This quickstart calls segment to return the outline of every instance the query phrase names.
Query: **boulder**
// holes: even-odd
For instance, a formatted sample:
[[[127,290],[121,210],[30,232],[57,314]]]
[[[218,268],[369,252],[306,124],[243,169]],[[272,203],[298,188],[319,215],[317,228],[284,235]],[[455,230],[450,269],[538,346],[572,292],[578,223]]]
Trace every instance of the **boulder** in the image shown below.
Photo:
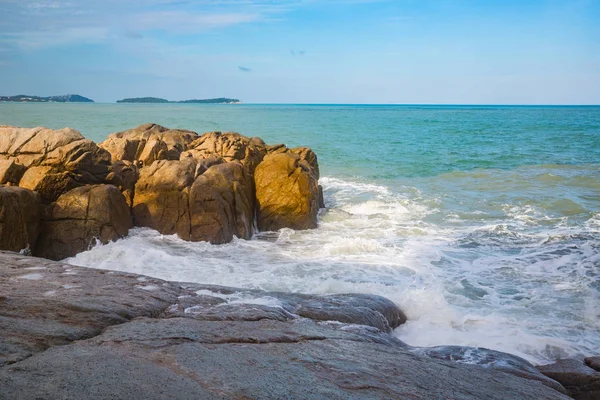
[[[135,191],[135,185],[139,177],[139,170],[135,162],[120,160],[112,164],[112,172],[107,177],[107,181],[117,187],[123,194],[129,206],[133,208],[133,202]]]
[[[274,231],[282,228],[301,229],[311,229],[317,227],[317,216],[319,208],[319,191],[317,179],[311,166],[306,160],[302,160],[299,155],[290,152],[269,154],[257,167],[254,175],[256,188],[258,227],[261,231]]]
[[[600,372],[589,367],[583,360],[571,359],[561,359],[552,364],[539,366],[536,368],[546,376],[557,381],[567,389],[569,395],[577,400],[595,400],[600,399]]]
[[[197,178],[191,187],[189,197],[190,213],[190,241],[208,241],[214,244],[220,244],[230,242],[234,236],[245,239],[250,239],[253,234],[253,228],[255,204],[255,198],[254,183],[252,177],[239,162],[229,162],[212,166]]]
[[[221,159],[211,158],[204,160],[197,160],[193,158],[185,158],[180,161],[166,160],[157,161],[140,171],[140,177],[136,185],[133,210],[136,226],[150,227],[164,234],[176,234],[184,240],[199,241],[208,241],[215,244],[230,242],[234,236],[249,239],[253,233],[252,225],[254,218],[254,188],[252,178],[239,162],[219,163]]]
[[[34,254],[49,259],[58,260],[73,256],[88,249],[96,240],[104,244],[126,236],[132,225],[132,220],[129,208],[124,197],[116,186],[109,185],[89,185],[76,188],[60,196],[56,202],[48,206],[44,219],[42,232],[35,248]]]
[[[19,186],[35,191],[39,193],[43,202],[46,204],[53,202],[63,194],[79,186],[71,174],[67,172],[61,171],[54,167],[50,166],[37,166],[27,169],[20,181]]]
[[[226,162],[237,161],[241,162],[249,173],[253,174],[256,167],[262,160],[266,153],[266,146],[262,139],[255,137],[249,138],[233,132],[221,133],[223,132],[213,132],[205,133],[193,142],[189,144],[188,151],[181,153],[181,159],[190,157],[200,159],[217,156],[221,158]]]
[[[41,203],[40,196],[35,192],[22,188],[11,186],[0,186],[0,250],[20,251],[24,249],[35,247],[39,232],[41,213]]]
[[[178,160],[181,152],[187,149],[188,144],[194,140],[199,136],[194,132],[185,130],[171,129],[155,124],[150,123],[139,126],[133,129],[111,134],[105,141],[98,145],[105,149],[111,154],[113,162],[121,160],[126,161],[140,161],[143,166],[148,166],[157,160]]]
[[[298,147],[296,148],[292,148],[288,150],[290,153],[297,154],[300,158],[300,159],[305,161],[310,165],[312,172],[317,180],[320,178],[319,166],[317,156],[310,148],[306,147]]]
[[[32,128],[24,128],[8,126],[0,126],[0,158],[5,159],[12,159],[22,164],[28,168],[31,166],[42,165],[46,159],[49,153],[53,152],[71,143],[83,141],[86,139],[79,132],[70,128],[65,128],[58,130],[54,130],[42,127]]]
[[[165,234],[178,234],[183,240],[190,240],[189,191],[197,176],[197,161],[193,159],[180,160],[164,160],[156,161],[152,164],[141,169],[139,179],[135,186],[135,195],[133,204],[134,226],[149,227]]]
[[[84,138],[79,132],[69,128],[54,130],[43,128],[35,128],[31,129],[3,126],[0,129],[0,159],[9,160],[22,164],[27,170],[19,181],[19,186],[34,190],[39,192],[43,202],[48,203],[54,201],[62,194],[76,187],[88,184],[95,184],[104,183],[110,171],[110,154],[91,141]]]
[[[4,160],[0,159],[0,184],[18,185],[18,184],[26,169],[24,165],[17,163],[12,160]]]

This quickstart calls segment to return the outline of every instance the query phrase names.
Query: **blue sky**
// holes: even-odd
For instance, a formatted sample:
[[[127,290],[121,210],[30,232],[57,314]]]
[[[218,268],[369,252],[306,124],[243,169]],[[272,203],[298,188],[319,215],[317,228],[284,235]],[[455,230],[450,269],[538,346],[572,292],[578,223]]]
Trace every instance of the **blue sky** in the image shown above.
[[[600,0],[280,0],[0,0],[0,95],[30,94],[43,95],[77,93],[105,103],[126,97],[155,96],[174,100],[231,96],[247,102],[326,103],[600,104]]]

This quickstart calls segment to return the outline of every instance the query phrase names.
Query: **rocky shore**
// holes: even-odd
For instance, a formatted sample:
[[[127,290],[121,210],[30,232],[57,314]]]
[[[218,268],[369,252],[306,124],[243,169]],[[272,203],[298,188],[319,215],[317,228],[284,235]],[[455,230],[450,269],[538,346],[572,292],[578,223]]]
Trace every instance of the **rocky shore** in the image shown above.
[[[0,377],[0,399],[121,399],[225,399],[402,399],[566,399],[565,390],[559,383],[544,376],[526,361],[510,355],[482,349],[454,347],[412,348],[387,333],[405,321],[403,312],[385,298],[369,295],[314,296],[246,290],[195,284],[168,282],[148,277],[72,266],[57,262],[0,251]]]
[[[0,126],[0,186],[0,225],[0,250],[22,251],[27,248],[34,255],[55,260],[67,258],[87,249],[98,240],[103,243],[122,238],[132,226],[150,227],[164,234],[176,234],[184,240],[207,241],[216,244],[230,242],[234,236],[249,240],[257,226],[262,231],[277,230],[281,228],[303,229],[316,228],[318,211],[323,205],[322,192],[318,184],[319,172],[316,154],[309,148],[288,148],[283,145],[268,146],[259,138],[248,138],[236,133],[209,132],[202,135],[190,131],[169,129],[155,124],[146,124],[131,130],[112,134],[98,145],[71,129],[24,128]]]
[[[316,228],[318,208],[324,207],[316,154],[310,149],[265,144],[260,138],[248,138],[236,133],[211,132],[203,134],[149,124],[111,135],[98,145],[71,129],[20,128],[0,126],[0,251],[0,271],[0,399],[224,399],[568,399],[600,399],[600,361],[596,356],[583,360],[565,360],[538,368],[516,356],[480,348],[445,346],[430,348],[412,348],[389,334],[407,320],[401,309],[383,297],[357,294],[318,296],[241,289],[161,280],[145,276],[73,266],[57,261],[86,250],[98,240],[104,243],[124,237],[132,226],[148,226],[164,234],[177,234],[184,240],[226,243],[235,236],[249,240],[256,230]]]

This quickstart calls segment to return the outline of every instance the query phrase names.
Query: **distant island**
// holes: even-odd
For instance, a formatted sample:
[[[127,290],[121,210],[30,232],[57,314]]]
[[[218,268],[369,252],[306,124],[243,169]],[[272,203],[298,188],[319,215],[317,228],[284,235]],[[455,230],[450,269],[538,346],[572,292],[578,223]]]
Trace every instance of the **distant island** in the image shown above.
[[[0,102],[59,102],[63,103],[70,102],[76,102],[93,103],[94,101],[88,98],[75,94],[69,94],[65,95],[54,96],[44,97],[27,95],[5,96],[0,96]]]
[[[140,98],[128,98],[116,101],[119,103],[190,103],[213,104],[238,104],[242,102],[238,99],[226,98],[199,99],[184,100],[182,101],[170,101],[166,99],[153,97],[142,97]]]

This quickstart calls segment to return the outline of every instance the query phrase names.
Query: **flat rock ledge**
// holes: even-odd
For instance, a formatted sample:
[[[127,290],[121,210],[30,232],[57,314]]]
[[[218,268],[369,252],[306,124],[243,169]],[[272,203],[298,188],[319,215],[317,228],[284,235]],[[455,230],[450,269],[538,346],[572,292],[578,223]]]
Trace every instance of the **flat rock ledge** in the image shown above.
[[[317,296],[238,289],[199,284],[170,282],[139,275],[77,267],[58,262],[0,251],[0,399],[356,399],[568,399],[563,386],[541,374],[530,364],[518,357],[483,349],[450,346],[427,349],[410,347],[388,333],[406,320],[403,312],[387,299],[370,295],[345,295]]]

